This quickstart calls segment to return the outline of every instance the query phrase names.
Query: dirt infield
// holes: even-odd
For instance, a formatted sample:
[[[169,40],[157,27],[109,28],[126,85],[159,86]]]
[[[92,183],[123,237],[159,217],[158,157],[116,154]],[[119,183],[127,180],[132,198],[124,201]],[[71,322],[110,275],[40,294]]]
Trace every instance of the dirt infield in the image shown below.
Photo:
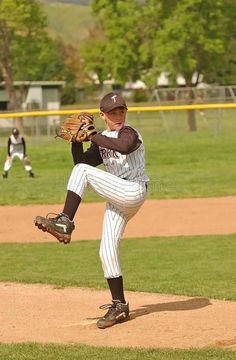
[[[98,308],[101,304],[111,301],[108,290],[100,291],[76,288],[56,289],[50,286],[7,283],[0,283],[0,315],[1,321],[0,342],[4,343],[33,341],[44,343],[85,344],[92,345],[165,348],[201,348],[209,346],[230,348],[236,351],[236,302],[214,300],[210,299],[134,292],[127,292],[126,296],[130,303],[132,320],[105,330],[98,330],[95,323],[98,317],[103,316],[103,311]],[[157,200],[147,201],[140,211],[128,226],[124,236],[129,237],[211,234],[225,234],[236,233],[236,223],[234,219],[236,211],[236,197],[221,198],[174,200]],[[37,230],[33,224],[33,218],[37,215],[43,215],[49,212],[61,212],[61,205],[50,206],[0,207],[1,222],[0,235],[1,242],[30,242],[55,241],[53,237]],[[100,204],[82,204],[76,219],[76,230],[73,234],[73,239],[98,239],[101,231],[102,221],[102,216],[104,205]],[[91,230],[86,222],[89,213],[90,220],[94,225]]]
[[[223,234],[236,233],[236,223],[234,214],[236,214],[236,197],[230,196],[229,197],[200,199],[160,200],[147,200],[137,214],[128,224],[124,236],[128,238],[133,237],[166,236],[213,234]],[[0,207],[0,217],[1,221],[0,234],[0,242],[50,242],[55,241],[52,236],[37,229],[33,223],[33,219],[38,215],[44,216],[48,213],[58,213],[62,211],[62,205],[34,205],[32,206],[4,206]],[[102,223],[104,207],[104,203],[86,204],[82,204],[77,213],[75,220],[75,228],[72,239],[79,240],[88,240],[99,239],[102,229]]]

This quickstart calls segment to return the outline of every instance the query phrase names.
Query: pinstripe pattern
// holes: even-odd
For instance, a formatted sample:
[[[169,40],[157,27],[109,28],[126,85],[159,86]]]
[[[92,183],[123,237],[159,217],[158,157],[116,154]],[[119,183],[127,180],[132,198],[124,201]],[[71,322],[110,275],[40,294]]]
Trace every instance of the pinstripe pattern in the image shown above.
[[[126,216],[121,212],[116,209],[111,203],[107,203],[104,217],[102,237],[99,253],[105,277],[108,278],[112,278],[121,276],[121,272],[119,258],[119,245],[121,237],[123,233],[128,220]],[[109,239],[109,241],[106,240]]]
[[[126,178],[130,180],[139,181],[143,181],[147,182],[148,178],[145,171],[145,153],[144,149],[143,142],[141,135],[136,131],[138,134],[141,144],[138,149],[130,154],[126,155],[108,149],[100,148],[100,153],[104,163],[106,170],[115,175],[122,178]],[[102,134],[108,137],[117,138],[119,133],[118,131],[113,131],[103,130]]]
[[[102,238],[100,248],[100,256],[105,278],[121,277],[121,272],[119,260],[119,242],[127,223],[137,212],[145,200],[146,194],[146,190],[144,181],[139,183],[125,180],[117,177],[114,175],[86,164],[77,164],[73,169],[68,184],[67,189],[76,193],[82,198],[85,189],[88,185],[97,193],[107,201],[106,207],[104,215]]]
[[[68,183],[67,190],[73,191],[82,198],[85,189],[88,185],[97,193],[107,201],[114,205],[119,210],[123,212],[127,217],[135,211],[135,209],[140,207],[145,199],[146,193],[145,183],[141,182],[140,183],[129,181],[119,178],[114,175],[86,164],[81,163],[76,165],[73,169]]]
[[[80,163],[74,166],[68,183],[67,190],[74,192],[82,198],[87,185],[91,188],[107,201],[104,215],[102,237],[99,252],[105,278],[115,278],[122,275],[119,258],[119,243],[127,223],[137,212],[145,200],[146,194],[146,189],[145,184],[148,180],[145,170],[144,148],[142,143],[138,149],[127,155],[123,155],[110,149],[100,148],[99,149],[106,171],[91,166],[83,163]],[[118,137],[118,131],[104,131],[103,134],[110,137]]]

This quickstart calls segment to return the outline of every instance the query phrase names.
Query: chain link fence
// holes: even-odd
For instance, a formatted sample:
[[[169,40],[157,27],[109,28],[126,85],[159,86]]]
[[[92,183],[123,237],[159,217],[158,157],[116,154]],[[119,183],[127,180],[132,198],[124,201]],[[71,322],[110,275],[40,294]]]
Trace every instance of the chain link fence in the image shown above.
[[[227,104],[236,102],[236,86],[206,86],[198,88],[158,88],[149,94],[148,101],[134,103],[134,90],[129,90],[120,91],[126,100],[130,110],[127,117],[129,123],[147,134],[153,135],[164,132],[168,133],[189,132],[188,121],[188,110],[170,110],[166,111],[155,109],[155,111],[146,111],[145,107],[168,105],[188,105],[192,104],[199,105],[199,109],[193,110],[196,123],[196,130],[199,132],[203,131],[215,135],[227,131],[231,132],[236,130],[236,114],[235,109],[200,109],[201,104]],[[21,118],[25,136],[34,144],[38,144],[44,141],[51,141],[56,134],[56,130],[60,123],[66,115],[54,114],[42,116],[27,116]],[[0,112],[0,146],[5,146],[6,139],[15,123],[15,117],[4,119],[4,112]],[[102,130],[104,126],[98,115],[98,109],[95,109],[95,119],[98,130]],[[69,109],[75,111],[82,111],[82,107],[80,103],[78,107],[74,105]],[[83,110],[88,109],[85,102]],[[135,106],[135,111],[132,110],[132,106]]]

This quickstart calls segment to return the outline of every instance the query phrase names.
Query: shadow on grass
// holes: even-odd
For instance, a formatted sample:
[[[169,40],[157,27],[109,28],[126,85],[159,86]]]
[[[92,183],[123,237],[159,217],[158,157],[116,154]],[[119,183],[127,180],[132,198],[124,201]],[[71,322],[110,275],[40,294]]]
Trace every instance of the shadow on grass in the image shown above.
[[[142,305],[140,308],[133,310],[130,311],[130,319],[132,320],[138,317],[147,315],[151,313],[167,311],[185,311],[197,309],[205,307],[211,305],[211,302],[206,298],[195,298],[191,299],[186,299],[188,300],[170,302],[157,304],[152,304]]]

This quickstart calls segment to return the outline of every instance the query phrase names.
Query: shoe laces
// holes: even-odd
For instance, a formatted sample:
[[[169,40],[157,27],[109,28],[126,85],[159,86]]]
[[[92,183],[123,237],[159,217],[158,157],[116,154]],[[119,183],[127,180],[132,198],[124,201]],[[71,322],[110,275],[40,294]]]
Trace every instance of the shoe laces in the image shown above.
[[[116,311],[116,306],[117,302],[114,301],[112,304],[105,304],[100,306],[99,308],[103,310],[107,310],[108,309],[107,313],[104,316],[104,318],[106,318],[110,316],[110,315]]]
[[[68,216],[66,214],[62,213],[58,214],[54,213],[48,213],[46,216],[47,219],[55,220],[56,221],[63,216],[64,216],[70,220]],[[49,215],[57,215],[54,217],[49,217]]]
[[[47,219],[52,219],[57,220],[60,216],[61,214],[52,213],[48,213],[46,216]],[[55,215],[55,217],[48,217],[51,215]]]
[[[104,317],[108,316],[115,311],[119,309],[117,309],[117,304],[118,304],[122,303],[118,300],[112,300],[112,303],[108,304],[101,305],[99,308],[103,310],[107,310],[108,308],[108,312],[107,312]]]
[[[115,308],[118,303],[120,303],[120,301],[118,300],[112,300],[112,303],[101,305],[99,308],[104,310],[112,308]]]

